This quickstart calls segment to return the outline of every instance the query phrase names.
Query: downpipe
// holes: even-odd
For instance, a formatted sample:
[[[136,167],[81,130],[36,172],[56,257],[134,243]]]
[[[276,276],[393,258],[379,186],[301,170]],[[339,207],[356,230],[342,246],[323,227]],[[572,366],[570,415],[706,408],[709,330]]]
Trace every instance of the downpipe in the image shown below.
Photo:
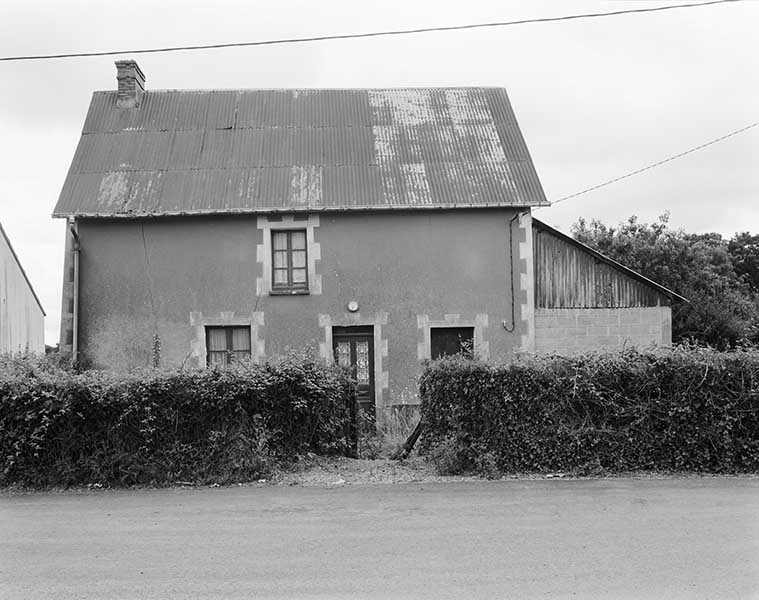
[[[72,360],[75,365],[78,363],[78,337],[79,315],[79,272],[80,240],[76,222],[73,218],[69,224],[69,230],[72,236],[73,241],[72,245],[73,261],[73,291],[72,324]]]

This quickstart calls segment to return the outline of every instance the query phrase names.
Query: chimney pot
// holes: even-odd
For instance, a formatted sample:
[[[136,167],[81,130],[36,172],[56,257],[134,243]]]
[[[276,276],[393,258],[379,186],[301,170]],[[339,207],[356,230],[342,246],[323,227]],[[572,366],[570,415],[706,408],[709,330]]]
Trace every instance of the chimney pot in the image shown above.
[[[141,102],[145,87],[145,77],[135,60],[121,60],[115,62],[117,69],[117,108],[134,108],[139,106]]]

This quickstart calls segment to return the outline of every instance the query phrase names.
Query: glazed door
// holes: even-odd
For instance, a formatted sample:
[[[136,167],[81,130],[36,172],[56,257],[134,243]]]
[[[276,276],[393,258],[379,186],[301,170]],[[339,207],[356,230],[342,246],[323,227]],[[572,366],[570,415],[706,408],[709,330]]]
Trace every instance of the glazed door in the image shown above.
[[[368,419],[374,422],[375,412],[374,382],[374,374],[373,327],[357,327],[333,327],[333,346],[336,363],[342,366],[349,367],[357,383],[356,398],[358,407]]]

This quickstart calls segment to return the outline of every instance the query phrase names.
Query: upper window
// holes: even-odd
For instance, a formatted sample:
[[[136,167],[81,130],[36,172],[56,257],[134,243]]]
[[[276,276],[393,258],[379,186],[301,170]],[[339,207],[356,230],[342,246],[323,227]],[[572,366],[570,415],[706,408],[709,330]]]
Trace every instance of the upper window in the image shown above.
[[[431,358],[436,359],[448,355],[462,354],[469,357],[473,356],[473,341],[474,327],[433,327],[430,331],[431,353]]]
[[[272,231],[272,292],[280,291],[293,293],[304,292],[308,290],[306,236],[306,230],[290,230],[286,231]]]
[[[250,326],[229,326],[227,327],[206,327],[207,365],[226,365],[250,357],[251,349]]]

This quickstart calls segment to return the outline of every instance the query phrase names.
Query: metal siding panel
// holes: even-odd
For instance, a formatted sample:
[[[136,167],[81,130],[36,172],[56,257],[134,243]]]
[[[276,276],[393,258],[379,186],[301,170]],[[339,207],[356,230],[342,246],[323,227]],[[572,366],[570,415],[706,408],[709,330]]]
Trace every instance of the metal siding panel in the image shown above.
[[[172,146],[173,136],[174,131],[169,134],[165,132],[156,131],[137,134],[135,138],[134,154],[130,158],[135,170],[165,170],[168,162]]]
[[[93,154],[98,136],[97,134],[84,134],[80,139],[75,152],[70,169],[69,177],[76,173],[82,173],[93,161]]]
[[[178,93],[176,98],[177,108],[175,126],[175,130],[196,130],[203,129],[207,121],[211,95],[211,92],[195,91]]]
[[[517,198],[529,204],[541,204],[546,202],[544,192],[534,167],[531,161],[517,162],[508,161],[509,170],[512,174],[512,179],[515,185],[515,193]]]
[[[166,212],[177,212],[188,204],[188,195],[185,191],[191,184],[191,174],[180,171],[167,171],[162,178],[162,192],[157,209]]]
[[[237,100],[241,92],[231,91],[212,91],[210,94],[206,123],[206,129],[212,130],[217,129],[230,129],[234,126]]]
[[[262,151],[262,138],[260,130],[254,129],[238,129],[230,132],[231,142],[230,154],[227,161],[227,167],[234,167],[247,168],[260,166],[260,159]]]
[[[370,165],[357,165],[355,166],[327,167],[323,168],[323,196],[325,206],[341,207],[364,206],[377,206],[383,197],[383,186],[381,173],[378,167]]]
[[[224,168],[231,155],[233,133],[232,130],[222,129],[214,129],[206,132],[201,151],[199,166],[202,170]]]
[[[167,170],[182,170],[194,168],[199,164],[202,145],[205,134],[205,130],[179,130],[174,132],[171,140],[171,144],[166,165]]]
[[[310,127],[308,128],[300,128],[294,129],[294,138],[292,151],[293,165],[306,166],[304,165],[320,166],[325,164],[323,152],[325,128],[317,127]]]
[[[112,109],[109,105],[107,95],[100,92],[94,92],[88,111],[83,128],[83,134],[107,131],[108,116],[112,113]]]
[[[290,184],[290,169],[279,168],[275,169],[261,169],[261,193],[259,196],[259,208],[271,206],[275,208],[283,208],[287,206],[287,202]]]

